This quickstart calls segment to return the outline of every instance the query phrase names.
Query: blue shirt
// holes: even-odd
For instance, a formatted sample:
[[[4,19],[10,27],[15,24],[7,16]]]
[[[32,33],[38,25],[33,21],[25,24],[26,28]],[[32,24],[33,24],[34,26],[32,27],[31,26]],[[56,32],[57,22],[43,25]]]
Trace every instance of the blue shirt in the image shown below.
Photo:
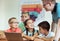
[[[57,14],[60,19],[60,3],[57,3]]]
[[[52,16],[53,14],[52,18],[53,16],[53,21],[56,22],[57,22],[58,18],[60,18],[60,3],[56,3],[54,8],[53,12]]]

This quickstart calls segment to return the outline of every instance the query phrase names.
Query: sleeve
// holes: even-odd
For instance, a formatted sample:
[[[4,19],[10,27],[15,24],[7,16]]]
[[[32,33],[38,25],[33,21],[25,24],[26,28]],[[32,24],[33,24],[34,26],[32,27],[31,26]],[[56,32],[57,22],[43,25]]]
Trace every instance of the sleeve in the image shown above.
[[[44,35],[40,33],[38,37],[44,37]]]
[[[19,27],[16,31],[16,32],[21,33],[22,33],[22,31]]]
[[[58,3],[57,6],[57,15],[59,19],[60,17],[60,3]]]
[[[21,24],[20,22],[18,26],[23,32],[25,29],[25,27],[22,21]]]
[[[45,17],[42,17],[46,15],[45,14],[46,12],[44,8],[42,10],[36,19],[34,23],[34,26],[37,26],[40,22],[44,21]]]
[[[52,31],[50,34],[50,37],[54,37],[55,35],[54,31],[53,33]]]
[[[23,33],[26,35],[26,29]]]
[[[38,30],[35,30],[34,34],[39,32],[38,31]]]

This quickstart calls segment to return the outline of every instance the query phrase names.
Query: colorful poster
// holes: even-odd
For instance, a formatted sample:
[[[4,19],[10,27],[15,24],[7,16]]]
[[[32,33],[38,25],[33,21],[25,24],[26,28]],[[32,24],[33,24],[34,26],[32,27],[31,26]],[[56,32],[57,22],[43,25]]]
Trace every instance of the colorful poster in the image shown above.
[[[36,17],[37,19],[38,13],[39,15],[42,10],[42,5],[40,4],[23,4],[22,7],[21,11],[24,12],[29,12],[31,19],[33,19],[35,22]]]

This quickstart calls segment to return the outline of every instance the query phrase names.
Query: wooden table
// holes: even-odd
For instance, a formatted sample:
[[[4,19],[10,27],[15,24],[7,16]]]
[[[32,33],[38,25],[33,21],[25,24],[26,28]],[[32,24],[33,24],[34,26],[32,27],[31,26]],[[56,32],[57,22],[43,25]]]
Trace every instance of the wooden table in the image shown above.
[[[7,38],[3,38],[5,39],[0,39],[0,41],[8,41]],[[0,34],[3,36],[5,36],[4,32],[0,31]],[[33,41],[43,41],[37,38]],[[15,37],[14,39],[16,40]],[[28,40],[23,40],[26,41]],[[17,39],[17,41],[18,41],[18,40]]]
[[[44,41],[42,40],[37,38],[36,37],[34,41]]]
[[[44,41],[42,40],[37,38],[33,41]],[[6,38],[4,39],[0,39],[0,41],[8,41]],[[26,41],[28,40],[23,40]]]
[[[5,37],[4,39],[0,39],[0,41],[7,41],[7,39]]]
[[[32,41],[44,41],[38,38],[36,38]],[[24,39],[22,40],[27,41],[29,40],[24,40]]]

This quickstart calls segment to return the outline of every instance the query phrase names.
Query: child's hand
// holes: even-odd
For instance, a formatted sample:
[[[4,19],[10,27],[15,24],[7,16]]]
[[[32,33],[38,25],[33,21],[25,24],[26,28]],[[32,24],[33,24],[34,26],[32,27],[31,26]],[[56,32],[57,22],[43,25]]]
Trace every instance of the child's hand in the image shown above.
[[[37,36],[36,38],[37,38],[41,39],[42,37]]]
[[[24,36],[23,32],[22,34],[22,38]]]
[[[31,37],[31,40],[34,40],[34,37]]]
[[[5,39],[6,37],[0,33],[0,39]]]

